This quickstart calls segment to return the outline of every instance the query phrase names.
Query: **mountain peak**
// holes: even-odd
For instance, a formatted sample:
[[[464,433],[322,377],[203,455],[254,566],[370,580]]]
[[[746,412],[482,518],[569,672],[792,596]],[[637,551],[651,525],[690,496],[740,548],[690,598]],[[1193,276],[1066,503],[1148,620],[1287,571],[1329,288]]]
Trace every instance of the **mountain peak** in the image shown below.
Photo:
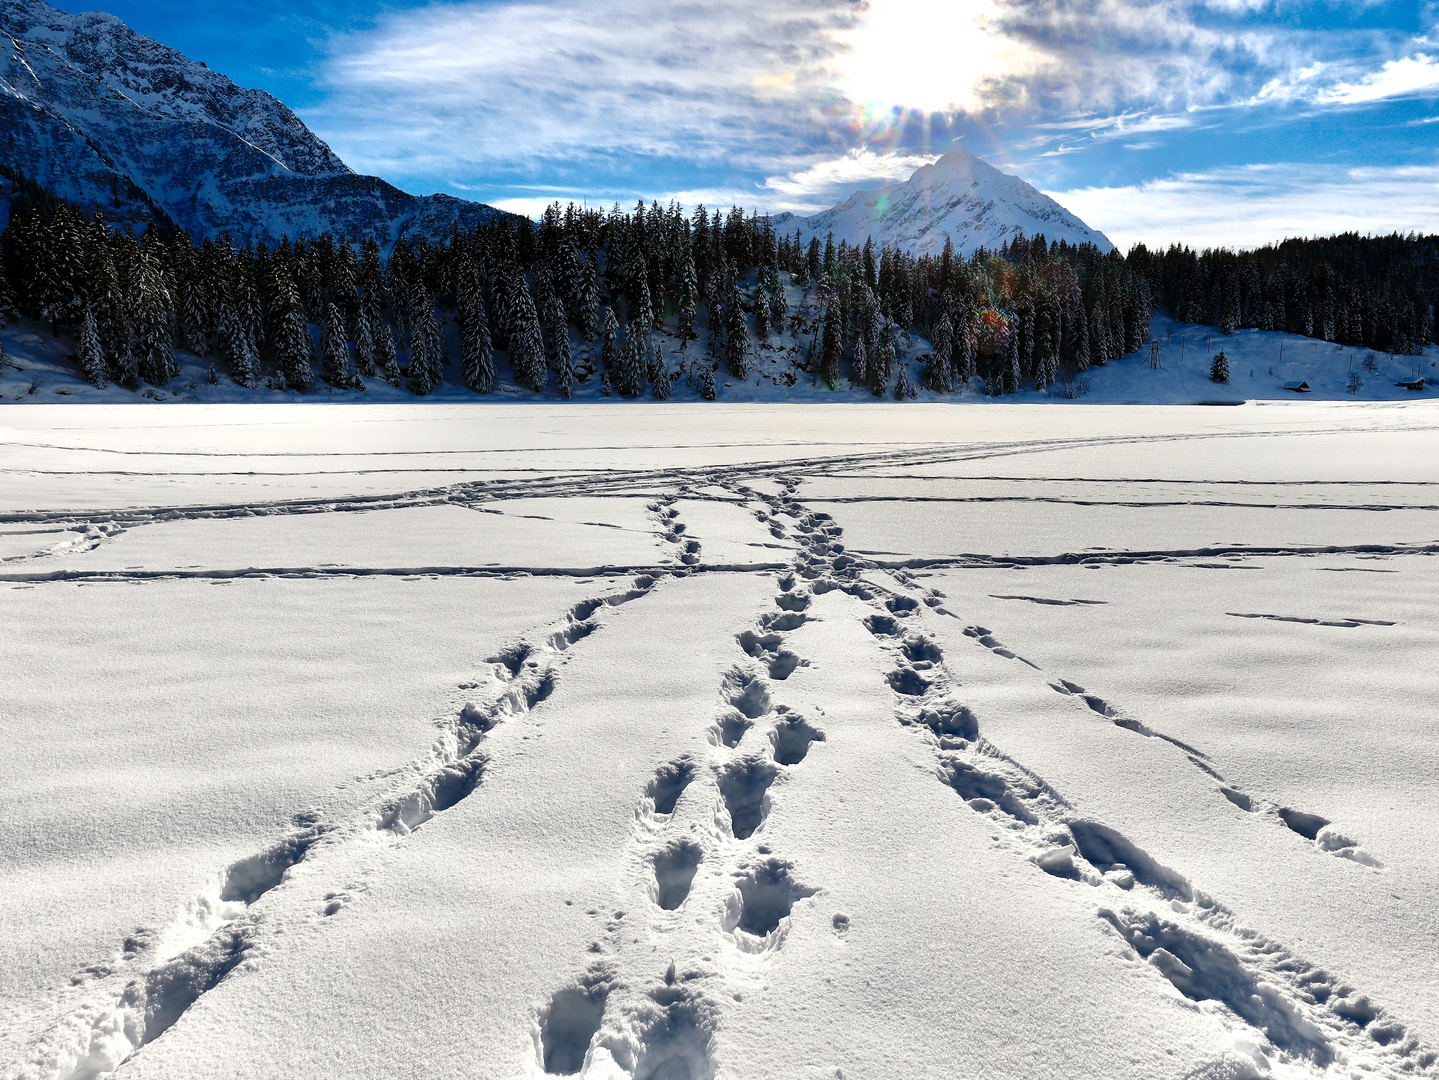
[[[939,254],[948,238],[960,254],[969,255],[980,247],[995,250],[1020,233],[1031,236],[1042,232],[1050,240],[1065,240],[1073,244],[1092,243],[1106,253],[1114,248],[1110,240],[1017,176],[1002,172],[983,159],[960,147],[917,169],[908,181],[870,190],[860,190],[831,209],[807,218],[783,216],[784,226],[797,226],[805,237],[833,235],[854,245],[873,237],[876,243],[920,254]]]
[[[282,235],[312,235],[329,232],[376,239],[387,246],[409,231],[446,233],[452,221],[468,223],[500,213],[484,204],[412,196],[377,178],[358,175],[281,102],[263,90],[245,88],[174,49],[138,33],[114,16],[96,12],[69,15],[40,0],[0,0],[0,29],[12,42],[9,58],[0,58],[0,162],[79,206],[103,211],[111,222],[130,226],[169,220],[203,239],[227,232],[240,241],[275,241]]]

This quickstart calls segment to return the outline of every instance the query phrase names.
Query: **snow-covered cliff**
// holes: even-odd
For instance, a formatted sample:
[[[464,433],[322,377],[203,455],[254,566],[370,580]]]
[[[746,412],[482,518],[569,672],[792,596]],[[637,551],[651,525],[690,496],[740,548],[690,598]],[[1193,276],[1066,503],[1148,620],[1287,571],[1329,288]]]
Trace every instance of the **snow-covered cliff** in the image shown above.
[[[499,212],[488,206],[444,196],[413,197],[380,179],[356,174],[286,106],[264,91],[243,88],[179,52],[133,31],[117,18],[103,13],[66,14],[39,0],[0,0],[0,30],[10,48],[0,62],[0,162],[80,206],[102,210],[112,222],[137,224],[168,218],[201,239],[228,232],[237,239],[274,242],[281,236],[332,232],[358,238],[373,236],[386,245],[405,234],[443,235],[456,220],[464,226]]]
[[[868,236],[877,243],[919,254],[939,254],[949,236],[958,252],[968,255],[980,246],[994,250],[1021,231],[1029,237],[1041,232],[1049,239],[1093,243],[1106,253],[1114,247],[1107,238],[1017,176],[1003,173],[976,156],[960,148],[917,170],[908,181],[875,190],[859,191],[837,206],[807,218],[783,214],[773,218],[777,228],[790,233],[797,226],[804,237],[827,237],[862,245]]]

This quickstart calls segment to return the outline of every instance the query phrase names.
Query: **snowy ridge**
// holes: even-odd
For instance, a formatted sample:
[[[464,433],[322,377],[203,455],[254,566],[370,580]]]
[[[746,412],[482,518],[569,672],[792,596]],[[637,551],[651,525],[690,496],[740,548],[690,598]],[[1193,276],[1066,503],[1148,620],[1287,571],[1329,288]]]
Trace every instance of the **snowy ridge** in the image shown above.
[[[980,247],[994,251],[1018,234],[1033,236],[1041,233],[1051,241],[1064,240],[1075,245],[1090,242],[1106,253],[1114,249],[1112,243],[1099,232],[1018,177],[1001,172],[969,152],[959,148],[918,169],[908,181],[874,190],[858,191],[837,206],[807,218],[782,213],[773,219],[776,229],[788,232],[798,226],[804,239],[833,237],[860,246],[871,236],[877,245],[893,247],[919,255],[939,255],[949,238],[958,252],[968,256]]]
[[[500,212],[490,207],[445,196],[412,197],[380,179],[356,174],[286,106],[264,91],[244,88],[173,49],[136,33],[115,17],[103,13],[66,14],[39,0],[0,1],[0,27],[11,48],[0,69],[0,161],[70,202],[101,211],[114,223],[135,225],[168,218],[202,240],[227,231],[238,240],[274,242],[283,234],[373,236],[387,244],[408,233],[442,237],[454,222],[467,228]]]

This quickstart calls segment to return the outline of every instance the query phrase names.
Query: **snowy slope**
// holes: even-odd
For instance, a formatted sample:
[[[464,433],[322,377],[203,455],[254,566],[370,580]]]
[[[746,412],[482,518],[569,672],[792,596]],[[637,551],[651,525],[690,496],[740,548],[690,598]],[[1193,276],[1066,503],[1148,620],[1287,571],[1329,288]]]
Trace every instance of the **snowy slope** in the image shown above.
[[[1018,177],[1003,173],[964,149],[957,149],[918,169],[908,181],[875,190],[860,190],[835,207],[804,219],[784,213],[773,218],[777,230],[790,232],[797,226],[805,239],[830,235],[858,246],[871,236],[876,243],[919,254],[939,255],[947,237],[953,240],[956,251],[968,255],[981,246],[993,251],[1020,232],[1030,237],[1041,232],[1049,239],[1094,244],[1106,253],[1114,247],[1105,236]]]
[[[9,620],[0,709],[0,1078],[508,1080],[951,1080],[955,1077],[1136,1080],[1393,1080],[1439,1076],[1433,901],[1439,882],[1439,744],[1434,741],[1439,419],[1432,405],[1297,401],[1232,408],[703,406],[45,407],[0,416],[0,588]],[[726,565],[729,549],[768,543],[767,558]],[[486,567],[483,548],[526,560]]]
[[[226,232],[240,240],[275,242],[282,234],[307,235],[329,232],[390,242],[406,232],[442,237],[456,220],[464,227],[497,213],[493,208],[444,196],[413,197],[378,178],[356,175],[284,105],[263,91],[246,89],[175,50],[136,33],[117,18],[103,13],[67,14],[39,0],[0,0],[0,27],[12,46],[0,64],[0,162],[82,207],[101,209],[113,223],[143,223],[165,215],[200,239]]]

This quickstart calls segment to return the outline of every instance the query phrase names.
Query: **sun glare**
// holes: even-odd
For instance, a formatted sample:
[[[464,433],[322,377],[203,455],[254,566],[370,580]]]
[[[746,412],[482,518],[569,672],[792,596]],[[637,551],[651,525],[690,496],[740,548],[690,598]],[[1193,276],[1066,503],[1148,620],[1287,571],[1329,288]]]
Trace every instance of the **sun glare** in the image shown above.
[[[1005,74],[1015,59],[1013,43],[1001,36],[994,27],[995,0],[871,0],[869,16],[853,33],[841,88],[861,114],[857,119],[863,127],[898,111],[950,112],[981,107],[980,89],[985,80]]]

